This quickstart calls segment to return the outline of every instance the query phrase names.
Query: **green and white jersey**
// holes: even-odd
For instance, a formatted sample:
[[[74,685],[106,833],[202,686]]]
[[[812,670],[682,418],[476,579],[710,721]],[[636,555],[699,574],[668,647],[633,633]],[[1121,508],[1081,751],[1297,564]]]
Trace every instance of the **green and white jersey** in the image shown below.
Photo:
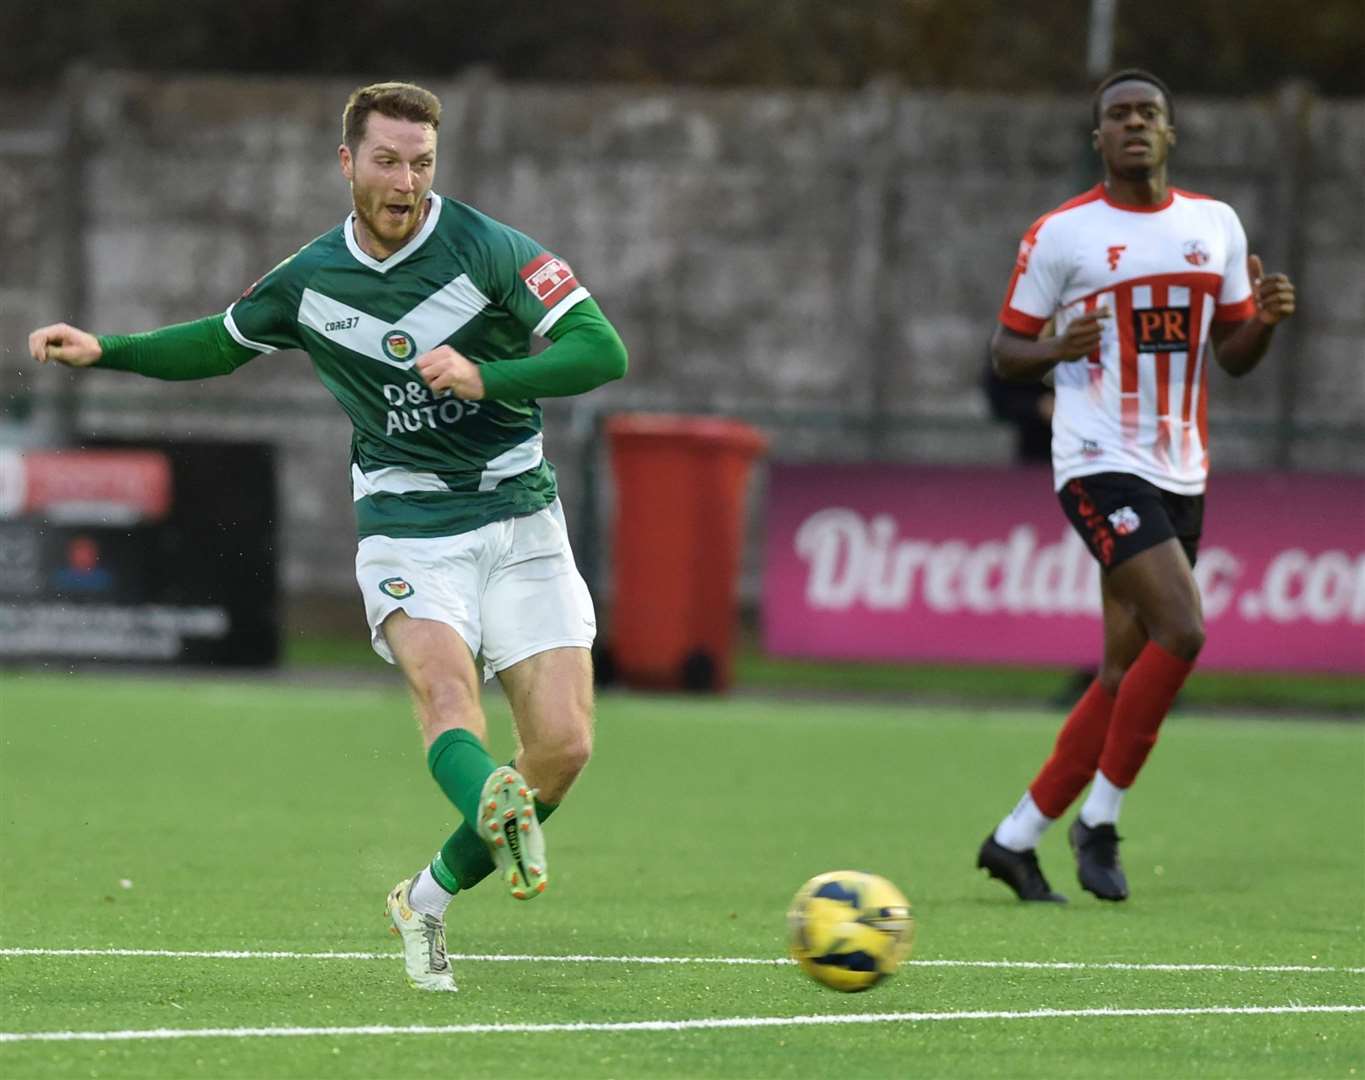
[[[412,364],[419,355],[445,343],[480,364],[529,355],[531,334],[545,335],[566,312],[589,296],[566,263],[523,234],[463,204],[431,193],[427,220],[407,245],[381,262],[364,253],[354,236],[354,215],[273,269],[226,311],[225,327],[238,344],[261,353],[296,347],[308,353],[321,380],[353,422],[351,472],[359,536],[424,537],[452,535],[548,506],[556,496],[554,469],[542,454],[542,412],[535,401],[464,401],[446,393],[433,396]]]

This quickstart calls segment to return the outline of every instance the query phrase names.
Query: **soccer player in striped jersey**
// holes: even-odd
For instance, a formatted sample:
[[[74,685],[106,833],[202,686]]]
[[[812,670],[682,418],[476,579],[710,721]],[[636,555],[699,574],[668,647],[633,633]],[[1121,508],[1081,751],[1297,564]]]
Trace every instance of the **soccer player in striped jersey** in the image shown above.
[[[1159,78],[1130,68],[1108,77],[1095,92],[1093,142],[1103,164],[1103,182],[1038,219],[1023,238],[992,343],[996,372],[1009,379],[1038,379],[1052,372],[1055,385],[1052,450],[1054,483],[1064,511],[1100,566],[1104,643],[1100,672],[1062,726],[1052,753],[1017,804],[981,846],[977,865],[1008,884],[1022,900],[1060,902],[1039,867],[1035,849],[1043,832],[1091,785],[1069,834],[1081,886],[1103,900],[1124,901],[1129,889],[1117,854],[1119,810],[1206,638],[1193,568],[1200,536],[1208,465],[1207,365],[1212,358],[1232,377],[1250,373],[1264,356],[1276,325],[1295,311],[1295,290],[1285,274],[1265,274],[1232,207],[1210,197],[1172,188],[1167,181],[1167,157],[1176,140],[1171,94]],[[1040,336],[1047,321],[1055,320],[1055,332]]]
[[[29,335],[36,360],[130,371],[163,379],[194,379],[229,373],[254,357],[301,348],[353,424],[350,471],[359,536],[357,572],[375,650],[407,676],[435,782],[465,820],[426,867],[391,890],[386,910],[404,945],[407,979],[422,990],[456,990],[446,953],[444,915],[451,897],[498,869],[513,897],[532,899],[549,881],[540,823],[555,809],[588,759],[592,740],[593,604],[571,553],[551,465],[543,458],[539,398],[583,393],[625,374],[627,353],[615,330],[566,262],[521,233],[432,190],[441,102],[425,88],[386,82],[355,90],[344,108],[339,164],[354,204],[347,219],[275,267],[221,314],[139,335],[98,337],[65,324],[45,326]],[[488,755],[477,660],[498,677],[512,705],[519,742],[515,763],[501,767]],[[531,335],[550,338],[549,346],[532,357]]]

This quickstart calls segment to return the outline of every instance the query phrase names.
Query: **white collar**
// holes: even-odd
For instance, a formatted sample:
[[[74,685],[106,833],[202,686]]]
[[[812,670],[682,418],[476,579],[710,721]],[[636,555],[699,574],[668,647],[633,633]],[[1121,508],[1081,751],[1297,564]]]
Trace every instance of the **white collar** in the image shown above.
[[[383,260],[377,260],[364,251],[355,238],[354,224],[356,215],[353,210],[344,222],[343,231],[348,250],[356,260],[366,267],[381,273],[386,273],[416,251],[428,238],[434,230],[441,210],[442,198],[434,192],[428,192],[429,207],[426,219],[422,226],[404,246]]]

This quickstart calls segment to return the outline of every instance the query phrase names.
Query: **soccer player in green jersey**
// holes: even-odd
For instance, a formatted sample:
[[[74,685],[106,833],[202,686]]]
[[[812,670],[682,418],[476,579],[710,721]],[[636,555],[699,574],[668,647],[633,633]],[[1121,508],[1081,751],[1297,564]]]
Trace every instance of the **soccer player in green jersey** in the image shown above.
[[[63,323],[33,331],[29,349],[37,361],[131,371],[161,379],[194,379],[229,373],[255,357],[288,348],[303,350],[354,425],[350,466],[359,536],[357,574],[376,652],[401,668],[409,684],[434,779],[465,820],[426,867],[391,890],[386,910],[404,945],[407,979],[422,990],[456,990],[445,948],[444,912],[453,895],[498,870],[514,897],[528,900],[543,891],[549,878],[541,827],[587,762],[591,750],[593,605],[570,551],[552,466],[543,457],[539,397],[580,394],[625,374],[627,358],[621,339],[567,264],[526,236],[432,189],[441,103],[432,93],[408,83],[380,83],[355,90],[345,106],[339,160],[354,203],[348,219],[271,270],[222,314],[131,336],[95,336]],[[511,703],[520,744],[515,763],[499,767],[485,748],[486,722],[480,702],[479,656],[487,678],[496,673]],[[531,357],[531,334],[550,338],[550,346]]]

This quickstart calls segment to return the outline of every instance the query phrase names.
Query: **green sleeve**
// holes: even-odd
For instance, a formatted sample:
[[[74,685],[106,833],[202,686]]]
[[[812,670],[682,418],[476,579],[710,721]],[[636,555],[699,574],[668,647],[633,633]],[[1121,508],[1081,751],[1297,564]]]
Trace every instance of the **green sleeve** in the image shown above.
[[[173,325],[148,332],[131,335],[110,335],[97,337],[103,353],[95,367],[106,369],[130,371],[150,377],[171,380],[189,380],[229,374],[260,353],[236,343],[225,327],[223,314],[218,314],[191,322]]]
[[[623,376],[627,369],[627,351],[615,329],[592,298],[581,301],[560,318],[547,334],[553,343],[537,355],[482,364],[480,370],[487,400],[524,400],[580,394]]]

